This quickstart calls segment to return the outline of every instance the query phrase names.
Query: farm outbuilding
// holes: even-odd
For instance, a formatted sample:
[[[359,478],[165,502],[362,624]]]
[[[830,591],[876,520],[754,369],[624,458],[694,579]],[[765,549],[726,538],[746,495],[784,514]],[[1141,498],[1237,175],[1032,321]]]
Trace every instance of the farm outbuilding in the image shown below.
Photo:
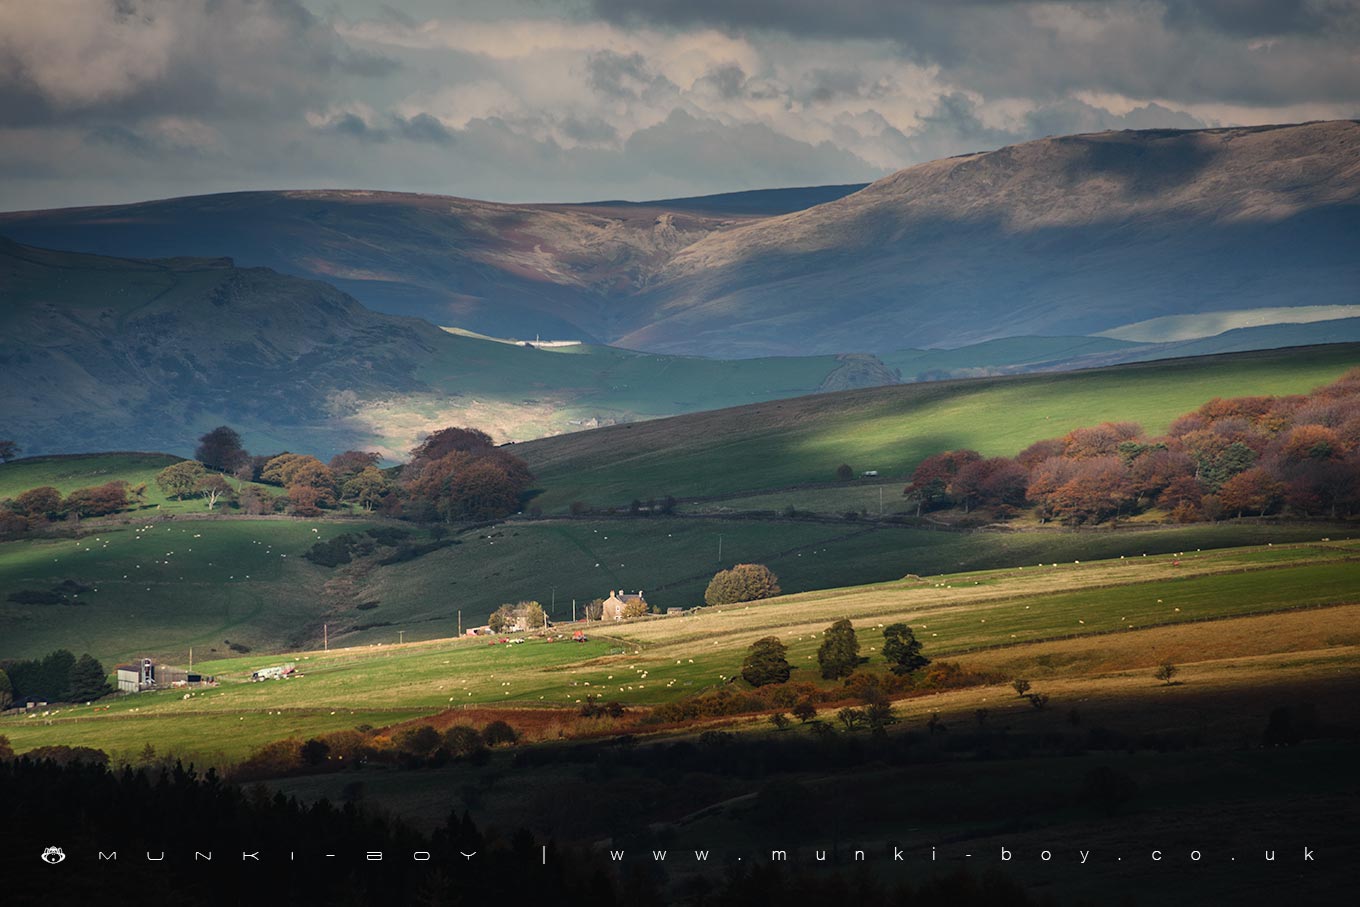
[[[139,662],[116,666],[117,687],[119,692],[136,692],[185,686],[194,686],[213,683],[213,678],[172,666],[162,664],[158,665],[146,657]]]

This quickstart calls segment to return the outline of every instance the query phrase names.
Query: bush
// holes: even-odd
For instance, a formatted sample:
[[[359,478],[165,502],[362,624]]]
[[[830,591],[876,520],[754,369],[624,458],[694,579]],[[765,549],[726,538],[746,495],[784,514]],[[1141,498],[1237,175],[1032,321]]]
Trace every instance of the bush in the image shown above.
[[[1019,697],[1024,697],[1025,695],[1032,686],[1029,680],[1017,678],[1011,684]]]
[[[472,727],[464,725],[455,725],[444,732],[443,745],[453,756],[462,758],[471,757],[485,750],[485,745],[481,735]]]
[[[482,732],[482,739],[488,747],[495,747],[501,745],[514,745],[518,739],[518,734],[508,723],[502,720],[496,720],[487,725]]]
[[[817,713],[817,708],[811,701],[804,699],[795,705],[792,709],[792,715],[804,724],[816,717]]]

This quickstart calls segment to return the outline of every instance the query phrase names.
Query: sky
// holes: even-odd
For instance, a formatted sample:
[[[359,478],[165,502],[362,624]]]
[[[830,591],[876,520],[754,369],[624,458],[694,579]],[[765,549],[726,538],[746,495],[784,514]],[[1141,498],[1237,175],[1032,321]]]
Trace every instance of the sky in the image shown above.
[[[868,181],[919,162],[1056,134],[1132,128],[1191,128],[1360,117],[1360,0],[921,0],[387,0],[0,0],[0,210],[99,204],[247,189],[362,188],[436,193],[502,201],[569,201],[665,198],[756,188]]]

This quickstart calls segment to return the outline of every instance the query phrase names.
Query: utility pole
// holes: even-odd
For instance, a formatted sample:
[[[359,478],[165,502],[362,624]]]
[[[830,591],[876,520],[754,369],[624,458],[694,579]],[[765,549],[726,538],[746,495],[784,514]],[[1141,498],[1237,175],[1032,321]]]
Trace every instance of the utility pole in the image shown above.
[[[721,533],[718,536],[718,562],[720,566],[722,562],[722,557],[723,537]]]
[[[323,623],[323,651],[328,652],[328,624]]]
[[[399,631],[399,644],[404,644],[404,631]]]
[[[462,625],[461,618],[461,609],[457,609],[457,635],[461,638],[463,635]]]
[[[189,649],[189,663],[188,668],[190,672],[192,672],[193,664],[193,651],[191,646]]]
[[[576,621],[576,600],[574,597],[572,600],[572,619],[573,625]]]
[[[879,515],[881,519],[883,512],[883,488],[880,484],[879,489]]]
[[[555,601],[556,587],[554,586],[552,587],[551,600],[550,610],[551,616],[555,618]]]

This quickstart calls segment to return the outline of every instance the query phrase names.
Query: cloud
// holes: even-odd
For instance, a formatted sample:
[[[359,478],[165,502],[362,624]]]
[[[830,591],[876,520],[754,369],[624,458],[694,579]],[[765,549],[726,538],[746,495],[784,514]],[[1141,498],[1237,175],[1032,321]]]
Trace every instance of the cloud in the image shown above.
[[[8,205],[83,204],[224,188],[366,186],[518,200],[666,197],[745,188],[869,179],[921,161],[1062,133],[1319,119],[1360,113],[1360,0],[842,0],[467,0],[456,7],[433,0],[46,0],[41,4],[0,3],[0,189]]]
[[[0,123],[11,125],[28,122],[117,121],[121,126],[142,116],[224,114],[259,116],[296,107],[326,95],[336,74],[369,77],[392,73],[398,64],[373,50],[355,50],[338,39],[333,30],[294,0],[43,0],[42,4],[0,4]]]
[[[811,0],[594,0],[593,9],[605,21],[637,27],[710,28],[750,37],[760,31],[820,40],[892,40],[903,58],[939,67],[942,75],[959,86],[988,94],[1053,98],[1078,90],[1098,90],[1145,98],[1280,106],[1322,100],[1354,106],[1360,97],[1360,59],[1353,50],[1360,42],[1360,3],[1352,0],[1097,0],[1062,4],[1024,0],[849,0],[840,4]]]

